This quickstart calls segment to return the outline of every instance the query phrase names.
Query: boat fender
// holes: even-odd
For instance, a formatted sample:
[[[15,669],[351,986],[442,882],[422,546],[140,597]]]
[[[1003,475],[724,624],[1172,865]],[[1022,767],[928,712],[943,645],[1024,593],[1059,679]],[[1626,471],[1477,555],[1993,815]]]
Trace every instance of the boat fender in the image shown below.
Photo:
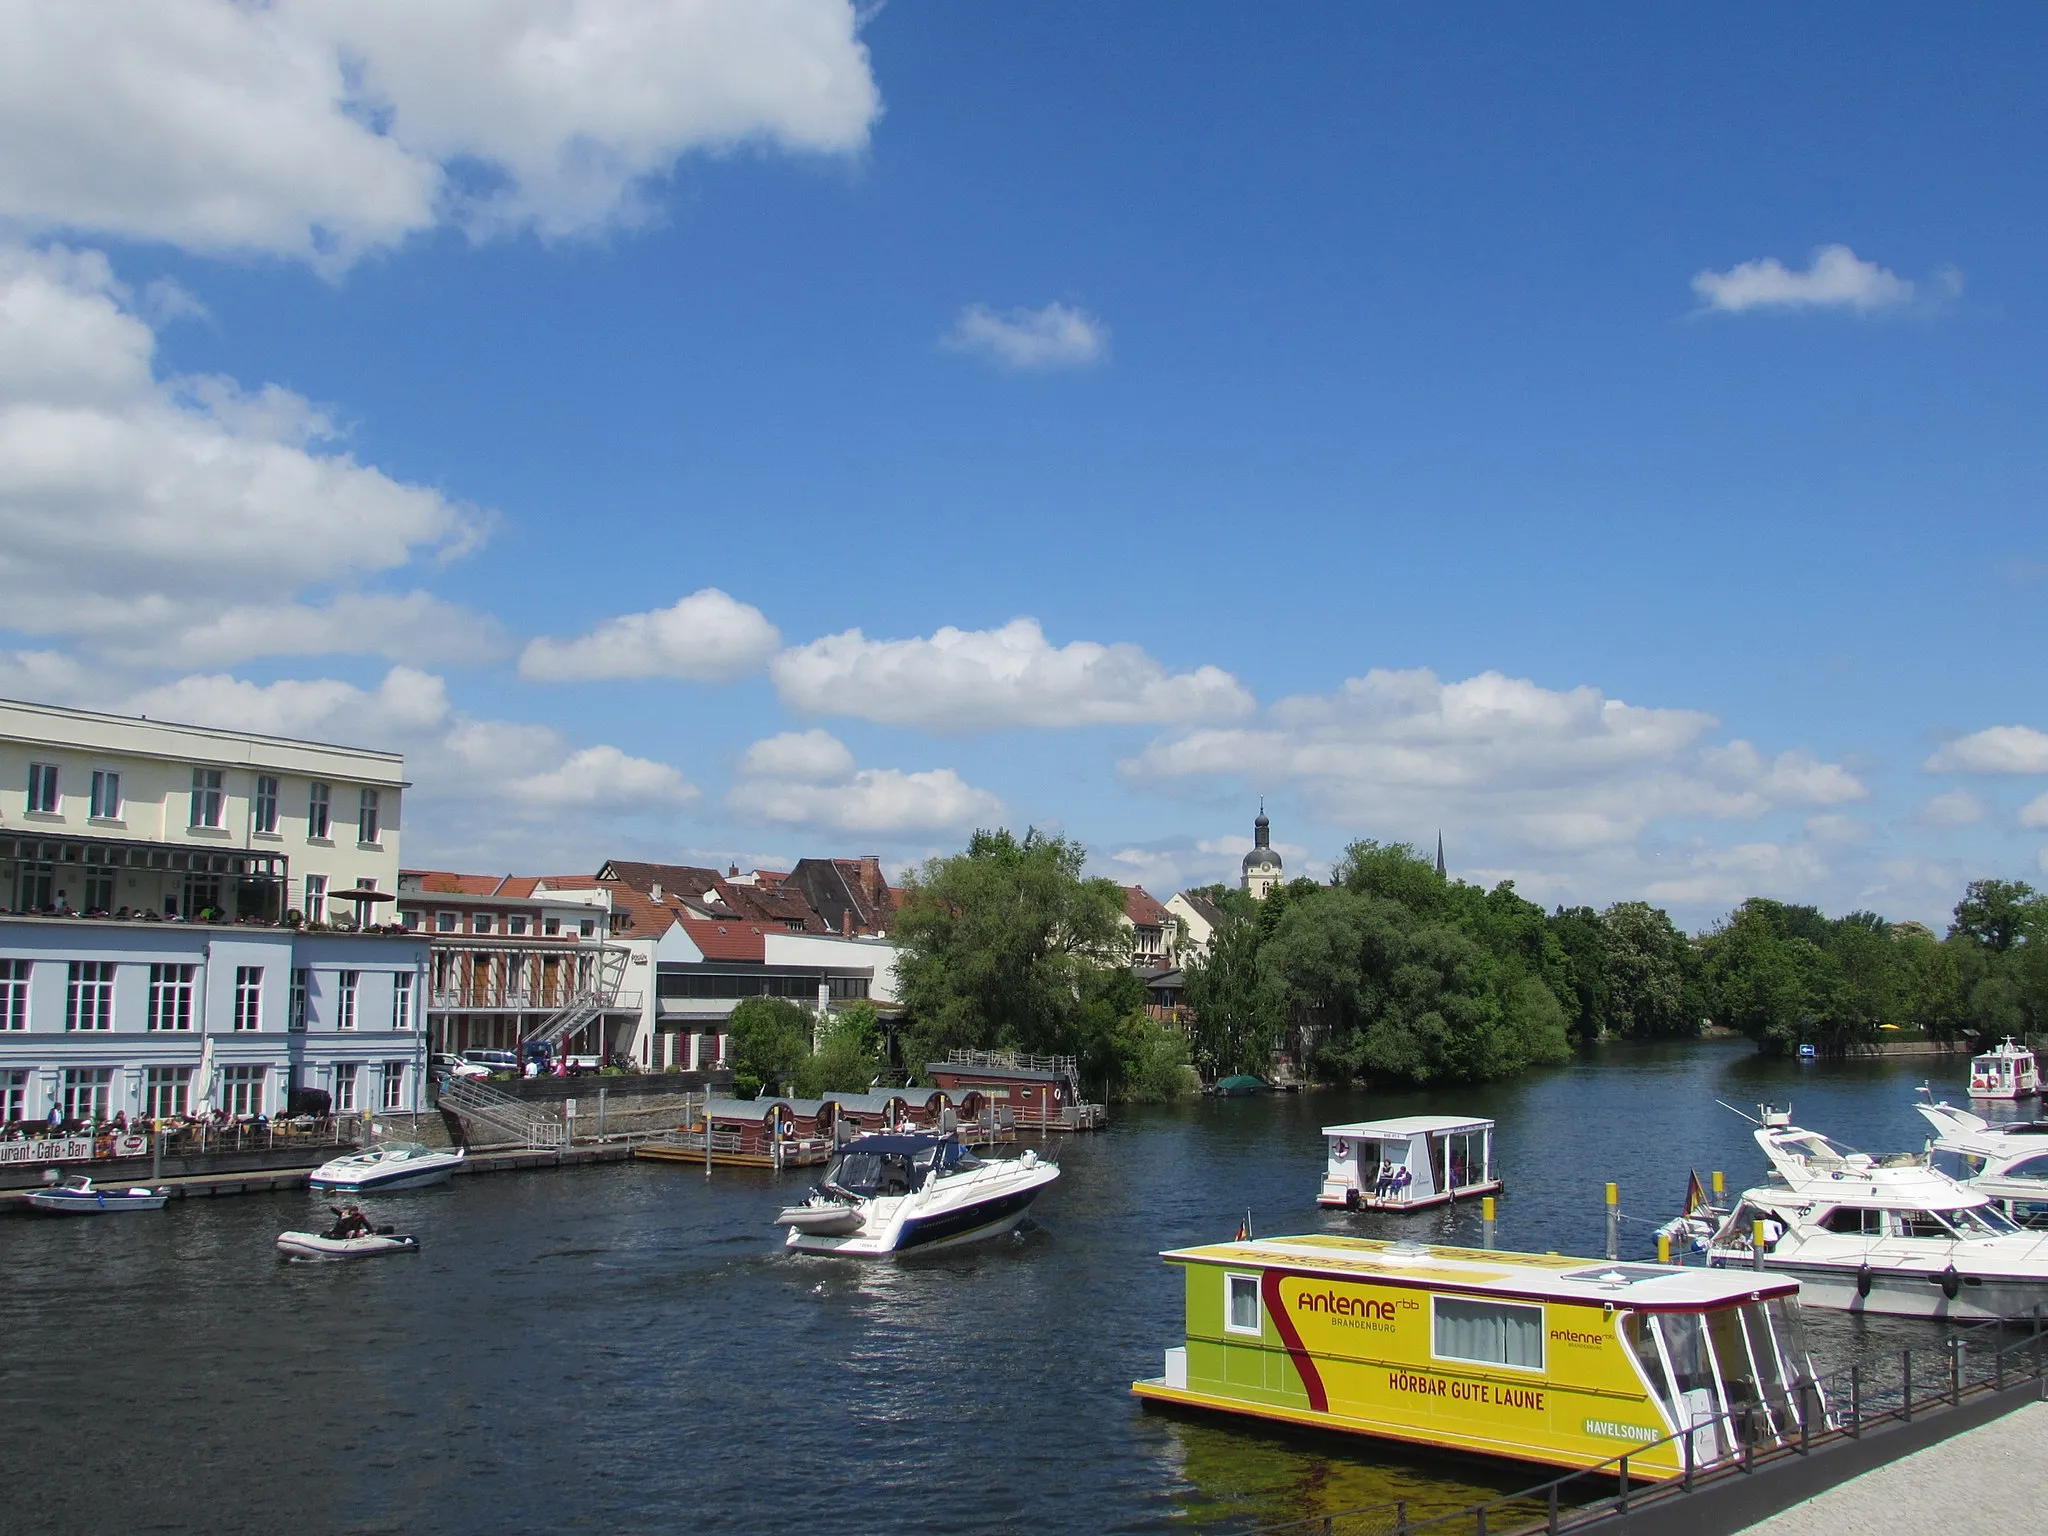
[[[1866,1299],[1871,1291],[1873,1280],[1871,1269],[1867,1262],[1859,1267],[1856,1277],[1856,1288],[1858,1296]]]
[[[1962,1279],[1951,1263],[1943,1272],[1939,1280],[1944,1296],[1951,1300],[1955,1299],[1961,1287]]]

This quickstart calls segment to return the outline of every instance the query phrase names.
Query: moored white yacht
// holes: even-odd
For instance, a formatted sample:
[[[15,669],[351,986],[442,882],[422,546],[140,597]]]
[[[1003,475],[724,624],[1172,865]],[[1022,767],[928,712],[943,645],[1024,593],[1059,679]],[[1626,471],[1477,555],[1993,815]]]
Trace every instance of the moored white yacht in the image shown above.
[[[1876,1159],[1790,1124],[1787,1113],[1767,1112],[1755,1136],[1773,1166],[1772,1182],[1745,1192],[1708,1243],[1709,1263],[1722,1267],[1751,1267],[1799,1279],[1805,1304],[1845,1310],[1963,1320],[2016,1319],[2048,1306],[2048,1236],[2019,1230],[1985,1193],[1959,1185],[1912,1153]],[[1759,1264],[1753,1238],[1762,1222],[1763,1252]]]
[[[983,1160],[974,1156],[952,1135],[876,1133],[857,1137],[839,1150],[807,1202],[783,1210],[775,1221],[788,1229],[787,1246],[803,1252],[872,1258],[919,1248],[957,1245],[999,1235],[1016,1227],[1039,1192],[1059,1177],[1059,1166],[1028,1149],[1016,1159]]]
[[[1929,1162],[1936,1170],[1991,1198],[2008,1217],[2021,1227],[2048,1228],[2048,1121],[1992,1122],[1970,1111],[1932,1100],[1925,1088],[1915,1107],[1938,1133],[1929,1146]]]
[[[463,1162],[465,1154],[461,1148],[431,1148],[411,1142],[391,1142],[331,1160],[312,1171],[307,1182],[312,1189],[354,1193],[374,1191],[381,1194],[423,1188],[446,1182]]]
[[[2036,1057],[2031,1050],[2007,1037],[1992,1050],[1972,1057],[1968,1094],[1973,1099],[2008,1100],[2038,1095],[2041,1090],[2041,1078]]]

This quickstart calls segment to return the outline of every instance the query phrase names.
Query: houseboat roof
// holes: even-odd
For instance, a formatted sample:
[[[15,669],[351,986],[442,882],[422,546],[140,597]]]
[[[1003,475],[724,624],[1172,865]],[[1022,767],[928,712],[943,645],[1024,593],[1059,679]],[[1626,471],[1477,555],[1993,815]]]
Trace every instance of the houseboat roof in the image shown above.
[[[1693,1310],[1765,1296],[1796,1295],[1797,1280],[1747,1271],[1506,1252],[1322,1234],[1201,1245],[1163,1252],[1168,1261],[1282,1268],[1296,1273],[1452,1292],[1479,1293],[1654,1311]]]
[[[927,1077],[945,1074],[961,1078],[985,1079],[1002,1082],[1066,1082],[1067,1073],[1038,1068],[1000,1064],[969,1063],[953,1061],[927,1063],[925,1070]]]
[[[923,1102],[904,1090],[883,1090],[861,1093],[834,1091],[825,1094],[824,1098],[839,1105],[841,1109],[864,1113],[885,1112],[892,1103]]]
[[[717,1120],[738,1120],[765,1121],[776,1107],[787,1105],[790,1101],[770,1096],[749,1100],[725,1099],[709,1099],[703,1107],[707,1118]]]
[[[1404,1138],[1418,1135],[1454,1133],[1493,1128],[1494,1122],[1489,1119],[1435,1116],[1408,1116],[1379,1121],[1358,1122],[1323,1127],[1325,1137],[1345,1136],[1360,1139],[1389,1138]]]

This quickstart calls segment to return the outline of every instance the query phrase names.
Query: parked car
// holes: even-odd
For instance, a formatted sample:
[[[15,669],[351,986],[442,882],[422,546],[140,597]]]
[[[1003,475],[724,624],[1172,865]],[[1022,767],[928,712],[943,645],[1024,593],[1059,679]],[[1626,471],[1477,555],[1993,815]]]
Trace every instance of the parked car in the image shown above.
[[[501,1072],[518,1074],[522,1068],[517,1054],[506,1050],[472,1049],[462,1053],[464,1060],[471,1066],[482,1069],[483,1076]],[[463,1074],[473,1077],[476,1073]]]
[[[491,1069],[453,1054],[435,1053],[430,1057],[429,1068],[430,1074],[436,1081],[444,1081],[455,1078],[469,1078],[488,1077]]]

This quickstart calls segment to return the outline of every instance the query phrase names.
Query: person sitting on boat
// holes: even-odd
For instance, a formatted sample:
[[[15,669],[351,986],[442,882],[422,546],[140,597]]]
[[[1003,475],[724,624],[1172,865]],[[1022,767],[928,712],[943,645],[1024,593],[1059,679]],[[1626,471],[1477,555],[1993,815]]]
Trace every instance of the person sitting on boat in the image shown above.
[[[1394,1167],[1391,1162],[1383,1161],[1378,1166],[1374,1188],[1375,1198],[1385,1199],[1392,1189]]]
[[[370,1235],[374,1229],[359,1204],[351,1203],[340,1208],[337,1221],[326,1235],[332,1238],[344,1240]]]
[[[1404,1164],[1394,1169],[1390,1183],[1390,1197],[1398,1198],[1402,1196],[1413,1181],[1413,1174]]]

